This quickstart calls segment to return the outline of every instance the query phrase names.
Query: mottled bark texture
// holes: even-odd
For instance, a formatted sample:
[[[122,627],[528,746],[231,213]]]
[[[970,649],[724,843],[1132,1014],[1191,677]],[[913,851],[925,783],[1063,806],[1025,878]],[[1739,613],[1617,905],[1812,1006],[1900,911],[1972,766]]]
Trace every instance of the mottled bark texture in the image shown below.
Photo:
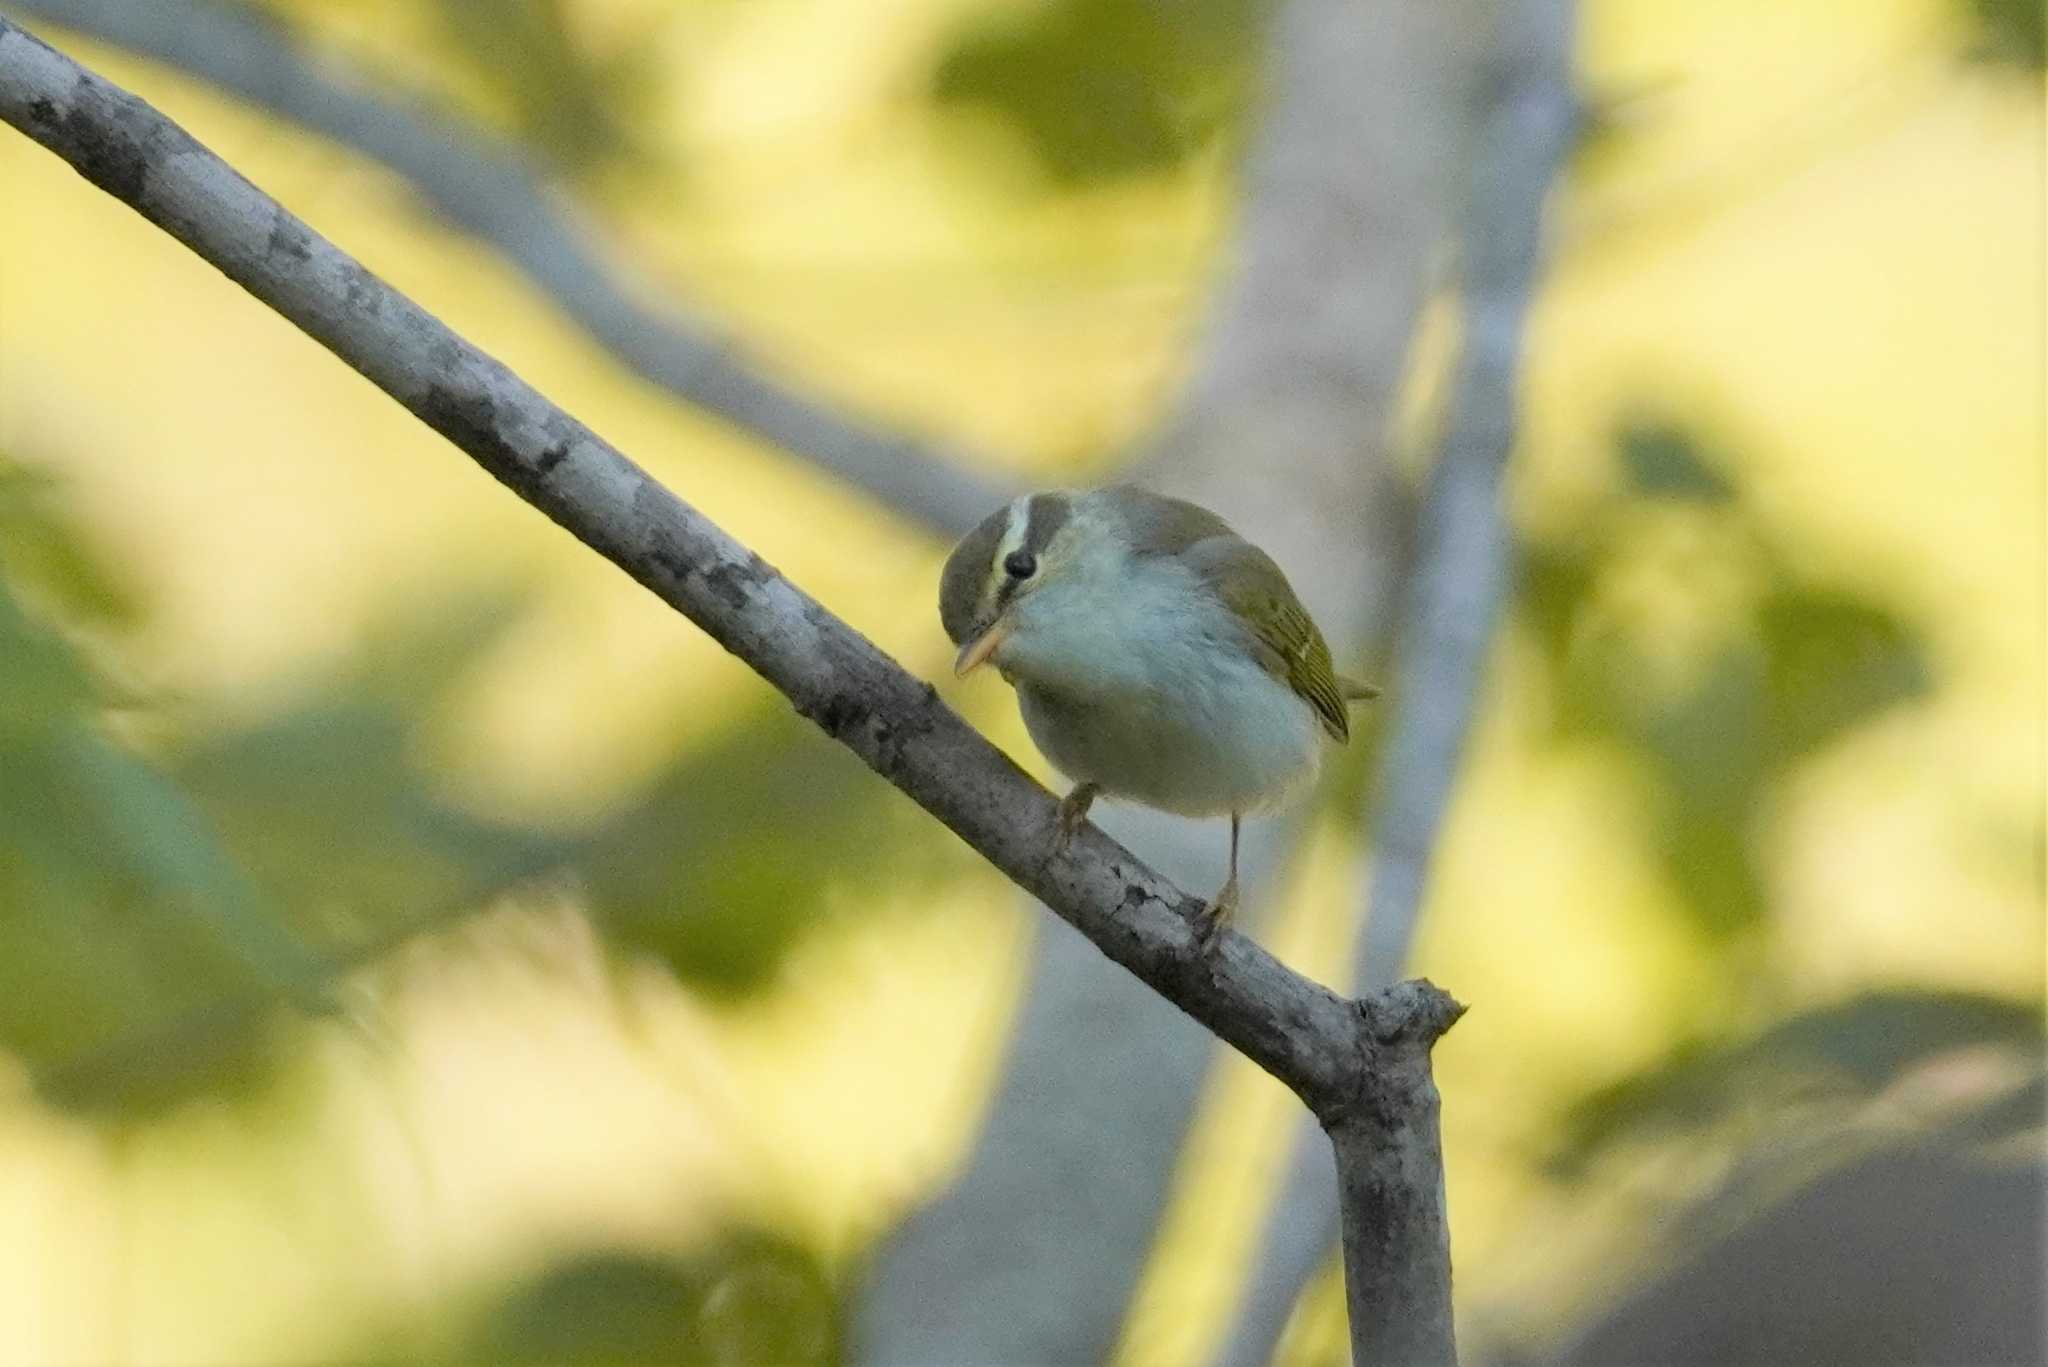
[[[1291,971],[1245,937],[1227,932],[1208,954],[1198,947],[1199,904],[1102,833],[1085,827],[1062,852],[1053,851],[1053,798],[887,656],[591,431],[316,233],[149,106],[0,18],[0,116],[208,261],[420,417],[512,490],[705,630],[787,696],[794,706],[1144,983],[1289,1086],[1332,1131],[1351,1212],[1389,1221],[1359,1273],[1357,1313],[1379,1328],[1449,1347],[1448,1288],[1426,1295],[1415,1283],[1449,1265],[1444,1247],[1399,1248],[1394,1238],[1441,1239],[1442,1227],[1411,1213],[1442,1201],[1434,1109],[1424,1106],[1428,1045],[1459,1009],[1428,984],[1408,984],[1364,1003],[1348,1001]],[[1406,1323],[1432,1306],[1443,1307],[1441,1322]]]
[[[451,224],[495,249],[620,363],[656,386],[766,442],[805,459],[935,533],[958,536],[1019,490],[983,473],[988,461],[857,417],[818,394],[800,391],[750,363],[732,341],[702,319],[647,303],[652,291],[605,252],[599,230],[548,184],[518,149],[349,76],[330,55],[315,63],[295,49],[283,29],[221,3],[189,0],[7,0],[11,7],[178,69],[358,153],[395,175]]]
[[[1447,1365],[1456,1363],[1447,1215],[1440,1141],[1439,1103],[1429,1052],[1465,1009],[1425,982],[1408,982],[1361,1001],[1367,1050],[1359,1086],[1341,1108],[1317,1114],[1333,1145],[1343,1237],[1346,1301],[1355,1364]]]

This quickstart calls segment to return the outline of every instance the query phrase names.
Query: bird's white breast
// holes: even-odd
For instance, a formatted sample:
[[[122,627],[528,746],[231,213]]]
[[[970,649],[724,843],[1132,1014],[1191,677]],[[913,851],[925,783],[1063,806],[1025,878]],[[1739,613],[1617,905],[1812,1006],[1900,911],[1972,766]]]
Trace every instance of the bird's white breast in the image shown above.
[[[1024,721],[1037,746],[1066,776],[1100,784],[1106,792],[1190,817],[1215,815],[1267,806],[1314,778],[1324,737],[1310,706],[1257,662],[1241,624],[1182,566],[1168,558],[1133,558],[1112,574],[1082,575],[1020,603],[1016,627],[995,660],[1017,689]]]

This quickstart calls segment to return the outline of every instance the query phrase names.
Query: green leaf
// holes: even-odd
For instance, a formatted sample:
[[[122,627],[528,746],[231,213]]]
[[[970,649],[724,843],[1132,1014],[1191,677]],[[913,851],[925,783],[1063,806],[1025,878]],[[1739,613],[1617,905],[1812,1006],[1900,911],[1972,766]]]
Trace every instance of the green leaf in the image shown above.
[[[1018,16],[1013,10],[965,35],[939,65],[931,89],[941,106],[976,107],[995,113],[1015,128],[1047,177],[1063,187],[1171,169],[1212,140],[1244,113],[1255,69],[1256,39],[1267,7],[1259,0],[1188,0],[1166,7],[1149,0],[1052,0]]]
[[[280,715],[206,736],[180,756],[174,770],[262,886],[286,909],[300,932],[337,948],[387,927],[397,920],[530,870],[571,848],[566,840],[472,815],[438,792],[412,757],[414,722],[375,700],[329,690]]]
[[[1848,590],[1808,585],[1782,577],[1759,608],[1756,626],[1768,667],[1767,682],[1773,748],[1785,760],[1800,759],[1891,708],[1928,695],[1934,685],[1924,639],[1893,612]]]
[[[100,729],[97,684],[87,663],[61,637],[22,614],[0,588],[0,788],[0,977],[0,1043],[29,1062],[45,1095],[69,1107],[132,1116],[196,1093],[260,1082],[288,1032],[277,1006],[323,1009],[341,957],[461,898],[468,904],[567,850],[565,842],[474,818],[438,794],[410,758],[412,725],[401,719],[401,704],[424,713],[515,617],[506,594],[456,599],[373,630],[359,655],[297,707],[267,719],[216,725],[162,766],[114,742]]]
[[[0,878],[0,1043],[39,1067],[99,1044],[142,1022],[225,993],[267,993],[316,1004],[317,963],[246,877],[198,809],[147,760],[109,738],[99,727],[100,684],[87,660],[53,629],[29,616],[0,580]]]
[[[1976,41],[1968,55],[1978,60],[2038,75],[2048,64],[2048,14],[2039,0],[1961,0],[1961,7],[1974,28]]]
[[[1599,744],[1633,768],[1644,793],[1645,828],[1681,906],[1702,931],[1725,944],[1761,922],[1769,909],[1753,822],[1795,766],[1889,710],[1928,693],[1933,684],[1924,637],[1898,613],[1853,590],[1809,582],[1791,573],[1734,481],[1686,428],[1665,418],[1633,418],[1617,434],[1618,462],[1627,486],[1526,549],[1515,618],[1550,674],[1554,734],[1562,741]],[[1702,579],[1720,584],[1762,581],[1754,601],[1705,634],[1695,661],[1674,663],[1652,636],[1658,620],[1637,607],[1617,613],[1616,600],[1640,605],[1644,575],[1662,545],[1655,535],[1675,514],[1696,532],[1693,554],[1720,554],[1729,563]],[[1698,614],[1686,604],[1673,604],[1680,620]]]
[[[508,1295],[478,1327],[458,1361],[633,1367],[648,1363],[728,1363],[823,1364],[836,1360],[835,1304],[817,1259],[785,1242],[754,1234],[723,1240],[686,1261],[675,1262],[637,1254],[601,1253],[566,1262]]]
[[[1860,1095],[1875,1092],[1932,1057],[1983,1044],[2037,1056],[2044,1041],[2040,1004],[1957,990],[1895,989],[1874,991],[1787,1018],[1761,1034],[1747,1052],[1756,1059],[1796,1061],[1825,1071],[1837,1083]]]
[[[99,702],[100,684],[82,656],[56,632],[31,618],[14,597],[6,580],[0,577],[0,755],[9,744],[29,744],[53,726],[82,714]]]
[[[1583,537],[1529,542],[1520,548],[1511,606],[1512,620],[1538,650],[1542,663],[1555,681],[1562,686],[1579,623],[1594,593],[1599,569],[1598,550]],[[1567,715],[1574,700],[1568,693],[1556,722],[1564,730],[1572,727]]]
[[[1576,1172],[1613,1145],[1708,1131],[1727,1120],[1777,1105],[1827,1099],[1846,1106],[1880,1093],[1906,1073],[1942,1055],[1979,1046],[2003,1050],[2037,1064],[2044,1038],[2039,1004],[1968,992],[1910,988],[1873,991],[1788,1017],[1745,1039],[1685,1043],[1628,1079],[1592,1093],[1574,1104],[1563,1120],[1552,1166],[1561,1173]]]
[[[1735,485],[1711,466],[1688,431],[1673,423],[1644,417],[1627,423],[1617,437],[1618,451],[1630,490],[1643,497],[1727,505],[1737,500]]]
[[[592,52],[584,35],[589,27],[573,23],[563,0],[430,0],[449,42],[439,55],[451,76],[486,94],[493,113],[500,113],[509,132],[555,166],[574,173],[649,160],[649,141],[637,132],[660,85],[655,44],[625,42],[605,52]]]
[[[601,925],[625,946],[662,957],[689,985],[720,995],[742,994],[766,985],[797,938],[824,919],[838,893],[854,895],[879,883],[906,892],[970,865],[959,844],[858,761],[783,707],[769,706],[746,715],[702,747],[683,755],[668,772],[589,840],[582,861],[592,907]]]
[[[77,620],[116,627],[133,624],[140,607],[130,589],[90,547],[88,534],[62,503],[57,482],[47,475],[13,463],[0,454],[0,573],[44,599],[60,614]]]
[[[39,1070],[62,1063],[140,1028],[231,995],[320,1006],[318,962],[247,881],[187,800],[158,772],[79,721],[54,725],[34,742],[6,745],[0,759],[0,875],[0,1043]]]
[[[250,720],[197,718],[197,733],[174,758],[172,773],[213,820],[256,880],[288,913],[303,935],[334,947],[346,946],[408,917],[532,871],[572,849],[570,840],[477,816],[445,793],[418,761],[418,731],[478,662],[525,615],[526,598],[515,591],[456,594],[404,608],[372,626],[354,653],[325,677],[269,715]]]
[[[841,1311],[835,1286],[817,1254],[767,1230],[741,1230],[721,1235],[679,1257],[612,1248],[575,1252],[499,1289],[423,1344],[417,1325],[374,1332],[342,1357],[362,1363],[547,1364],[551,1367],[738,1367],[742,1364],[772,1364],[776,1367],[827,1367],[842,1360]]]
[[[1643,745],[1667,785],[1677,791],[1689,814],[1728,823],[1750,817],[1770,776],[1763,747],[1767,721],[1764,680],[1769,665],[1756,651],[1738,645],[1719,650],[1701,676],[1678,694],[1656,697],[1635,724],[1633,738]]]
[[[158,903],[175,908],[212,934],[268,985],[294,996],[303,1007],[318,1004],[321,961],[283,928],[280,917],[220,845],[206,820],[184,792],[154,768],[92,733],[79,731],[62,738],[60,755],[83,829],[95,834],[94,847],[118,878],[124,874],[147,888]]]

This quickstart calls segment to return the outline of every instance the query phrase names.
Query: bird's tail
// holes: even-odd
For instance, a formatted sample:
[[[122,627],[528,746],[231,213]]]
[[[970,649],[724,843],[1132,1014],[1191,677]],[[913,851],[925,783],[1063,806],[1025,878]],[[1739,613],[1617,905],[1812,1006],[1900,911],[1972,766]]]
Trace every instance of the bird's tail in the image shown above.
[[[1379,697],[1382,691],[1376,686],[1341,675],[1337,679],[1339,691],[1346,701],[1363,701]]]

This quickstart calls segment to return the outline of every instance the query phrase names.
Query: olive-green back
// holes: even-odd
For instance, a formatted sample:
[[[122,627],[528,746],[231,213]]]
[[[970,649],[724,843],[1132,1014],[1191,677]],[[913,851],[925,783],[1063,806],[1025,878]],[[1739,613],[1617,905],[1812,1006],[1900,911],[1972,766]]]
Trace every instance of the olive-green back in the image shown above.
[[[1326,641],[1277,564],[1268,555],[1237,535],[1222,518],[1192,503],[1126,485],[1122,502],[1138,553],[1175,555],[1214,589],[1235,615],[1245,622],[1257,644],[1260,664],[1310,705],[1333,740],[1348,741],[1346,700]]]

